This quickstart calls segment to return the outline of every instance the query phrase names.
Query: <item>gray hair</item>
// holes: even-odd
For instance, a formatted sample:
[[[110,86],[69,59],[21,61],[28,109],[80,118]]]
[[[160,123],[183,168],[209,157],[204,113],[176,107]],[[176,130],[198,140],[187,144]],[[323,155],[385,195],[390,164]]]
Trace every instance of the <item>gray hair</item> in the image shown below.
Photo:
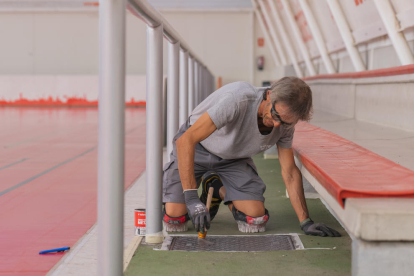
[[[291,76],[287,77],[284,77],[277,81],[272,84],[270,90],[270,98],[273,105],[276,101],[287,105],[292,116],[294,116],[296,120],[309,121],[312,115],[312,93],[310,87],[302,80],[296,77]]]

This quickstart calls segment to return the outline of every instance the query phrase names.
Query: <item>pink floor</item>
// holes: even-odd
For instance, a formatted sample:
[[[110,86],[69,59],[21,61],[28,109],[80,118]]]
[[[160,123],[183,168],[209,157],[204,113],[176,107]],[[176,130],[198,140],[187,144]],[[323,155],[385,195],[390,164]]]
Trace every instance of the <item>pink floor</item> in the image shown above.
[[[98,128],[98,109],[94,108],[6,108],[2,107],[0,113],[0,275],[45,275],[60,259],[65,253],[39,255],[38,251],[74,245],[96,221],[97,215],[97,150]],[[145,109],[126,109],[126,120],[125,189],[145,170]]]

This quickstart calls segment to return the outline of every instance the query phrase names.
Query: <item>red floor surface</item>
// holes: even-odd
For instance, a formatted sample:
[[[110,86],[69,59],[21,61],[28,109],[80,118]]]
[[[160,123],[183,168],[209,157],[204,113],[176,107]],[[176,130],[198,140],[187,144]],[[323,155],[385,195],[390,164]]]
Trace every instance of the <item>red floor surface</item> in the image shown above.
[[[344,208],[345,198],[366,197],[414,197],[414,172],[398,164],[368,150],[331,132],[301,121],[296,126],[293,145],[293,149],[297,152],[302,163],[307,169]]]
[[[38,251],[67,246],[73,246],[97,220],[97,149],[98,127],[98,110],[93,108],[0,108],[0,251],[0,275],[45,275],[60,259],[65,253],[39,255]],[[145,169],[145,109],[126,109],[126,123],[125,188],[131,185]]]

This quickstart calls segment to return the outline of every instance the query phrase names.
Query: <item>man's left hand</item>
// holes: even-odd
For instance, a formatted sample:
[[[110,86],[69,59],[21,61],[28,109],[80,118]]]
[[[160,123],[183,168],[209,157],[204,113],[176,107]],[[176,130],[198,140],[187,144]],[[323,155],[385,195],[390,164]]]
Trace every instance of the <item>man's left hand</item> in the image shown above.
[[[303,224],[302,223],[301,228],[305,233],[307,235],[319,236],[324,237],[328,236],[331,237],[341,237],[341,234],[335,230],[329,227],[323,223],[315,223],[311,220],[310,219]]]

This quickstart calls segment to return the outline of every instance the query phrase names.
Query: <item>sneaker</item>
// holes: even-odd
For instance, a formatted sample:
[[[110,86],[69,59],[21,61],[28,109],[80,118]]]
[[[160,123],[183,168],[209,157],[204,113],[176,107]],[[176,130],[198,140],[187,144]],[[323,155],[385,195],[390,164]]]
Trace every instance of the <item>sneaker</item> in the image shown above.
[[[203,175],[201,179],[200,184],[202,188],[202,193],[200,197],[201,202],[206,205],[208,195],[208,191],[210,187],[214,187],[214,192],[212,200],[209,211],[210,215],[211,222],[216,215],[221,204],[222,200],[218,195],[219,195],[219,190],[223,185],[219,177],[215,172],[209,171]]]

